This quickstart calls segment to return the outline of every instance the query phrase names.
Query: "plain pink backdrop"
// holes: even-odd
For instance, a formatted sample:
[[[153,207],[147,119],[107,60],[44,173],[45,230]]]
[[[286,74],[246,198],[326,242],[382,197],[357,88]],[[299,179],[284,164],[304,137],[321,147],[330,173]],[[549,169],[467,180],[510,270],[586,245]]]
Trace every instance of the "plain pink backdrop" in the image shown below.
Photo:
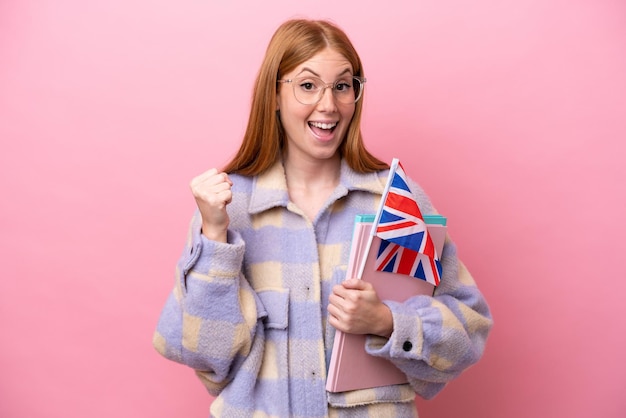
[[[161,358],[151,347],[151,336],[161,308],[173,282],[174,268],[194,205],[187,186],[190,178],[210,167],[223,164],[237,148],[245,125],[252,83],[270,36],[281,21],[294,16],[330,18],[347,30],[364,60],[367,78],[364,131],[370,150],[387,160],[399,156],[410,175],[424,186],[440,211],[449,217],[450,233],[492,307],[496,323],[483,359],[431,401],[418,401],[422,417],[623,417],[626,412],[626,353],[624,246],[626,103],[626,6],[622,0],[464,1],[316,1],[232,2],[140,0],[85,1],[73,0],[5,0],[0,3],[0,334],[0,417],[206,417],[211,400],[191,370]]]

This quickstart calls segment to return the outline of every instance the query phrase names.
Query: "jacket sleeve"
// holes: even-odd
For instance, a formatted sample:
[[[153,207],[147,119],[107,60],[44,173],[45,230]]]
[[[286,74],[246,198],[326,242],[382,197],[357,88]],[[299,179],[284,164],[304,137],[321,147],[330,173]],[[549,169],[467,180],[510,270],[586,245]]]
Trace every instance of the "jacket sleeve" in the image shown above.
[[[220,243],[208,240],[200,232],[200,217],[197,212],[191,223],[186,246],[176,268],[175,286],[164,305],[153,339],[153,344],[157,351],[168,359],[187,365],[195,370],[209,391],[216,396],[231,379],[238,368],[251,352],[255,339],[263,339],[262,328],[256,325],[265,315],[262,305],[242,273],[242,267],[245,245],[238,232],[228,231],[228,243]],[[263,341],[256,341],[257,346]]]
[[[442,267],[442,278],[432,297],[423,295],[413,297],[404,302],[384,301],[391,309],[395,328],[389,339],[369,335],[366,340],[366,349],[370,354],[387,358],[406,374],[415,392],[426,399],[430,399],[443,389],[447,383],[455,378],[481,358],[492,323],[492,317],[488,306],[471,275],[463,263],[458,259],[456,246],[447,236],[440,260]],[[423,189],[410,178],[409,185],[417,201],[422,213],[437,213]]]
[[[457,257],[455,245],[447,238],[441,258],[443,277],[433,296],[415,296],[402,303],[390,301],[385,301],[392,311],[395,329],[389,339],[372,336],[367,337],[366,349],[370,354],[387,358],[406,374],[414,390],[421,396],[427,399],[432,398],[449,382],[470,366],[478,361],[482,355],[492,323],[491,313],[487,304],[467,269]]]

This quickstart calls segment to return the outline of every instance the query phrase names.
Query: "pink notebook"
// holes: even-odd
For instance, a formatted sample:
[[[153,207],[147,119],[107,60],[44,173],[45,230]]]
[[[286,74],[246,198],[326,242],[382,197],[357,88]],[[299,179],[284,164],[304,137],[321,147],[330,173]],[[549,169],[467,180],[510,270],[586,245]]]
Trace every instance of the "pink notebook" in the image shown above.
[[[371,356],[365,351],[365,335],[344,333],[340,331],[336,331],[331,359],[327,378],[326,389],[331,392],[338,392],[404,383],[408,382],[406,376],[390,362],[383,358]],[[433,295],[434,285],[422,280],[399,274],[377,271],[374,267],[376,255],[380,240],[375,236],[368,254],[363,254],[368,242],[374,216],[357,216],[346,278],[356,276],[363,257],[367,256],[364,272],[361,279],[370,282],[376,290],[381,300],[390,300],[403,301],[414,295],[421,294]],[[425,216],[424,219],[438,255],[441,254],[446,234],[445,218],[440,216]]]

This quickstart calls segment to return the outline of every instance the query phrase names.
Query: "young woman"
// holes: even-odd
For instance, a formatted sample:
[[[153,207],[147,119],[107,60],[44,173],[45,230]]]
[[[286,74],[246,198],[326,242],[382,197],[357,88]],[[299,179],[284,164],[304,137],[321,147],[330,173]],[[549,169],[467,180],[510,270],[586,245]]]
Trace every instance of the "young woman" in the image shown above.
[[[212,395],[211,417],[416,417],[415,393],[428,399],[481,357],[491,323],[490,310],[467,270],[457,258],[455,246],[448,238],[440,259],[444,271],[434,296],[415,296],[402,303],[381,300],[369,283],[345,277],[355,215],[376,212],[388,174],[388,166],[371,155],[363,145],[360,122],[365,79],[361,62],[349,39],[338,27],[326,21],[292,20],[281,25],[272,38],[256,82],[248,127],[239,152],[225,168],[209,170],[190,181],[198,209],[191,223],[187,243],[176,269],[176,285],[164,308],[154,338],[154,346],[165,357],[192,367]],[[366,335],[366,350],[390,360],[407,375],[409,384],[329,394],[325,389],[327,367],[336,330]],[[417,183],[410,184],[423,214],[434,213],[431,203]]]

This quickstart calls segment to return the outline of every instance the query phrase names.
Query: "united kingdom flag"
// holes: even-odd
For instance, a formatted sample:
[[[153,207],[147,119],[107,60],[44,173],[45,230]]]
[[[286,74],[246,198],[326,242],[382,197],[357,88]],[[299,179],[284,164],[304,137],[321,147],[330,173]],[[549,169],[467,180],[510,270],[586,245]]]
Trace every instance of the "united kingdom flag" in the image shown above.
[[[381,244],[377,254],[376,269],[380,271],[384,271],[408,275],[438,285],[442,272],[441,264],[417,203],[410,190],[405,172],[398,160],[394,159],[392,163],[387,188],[383,197],[382,205],[375,228],[375,235],[381,238]]]

